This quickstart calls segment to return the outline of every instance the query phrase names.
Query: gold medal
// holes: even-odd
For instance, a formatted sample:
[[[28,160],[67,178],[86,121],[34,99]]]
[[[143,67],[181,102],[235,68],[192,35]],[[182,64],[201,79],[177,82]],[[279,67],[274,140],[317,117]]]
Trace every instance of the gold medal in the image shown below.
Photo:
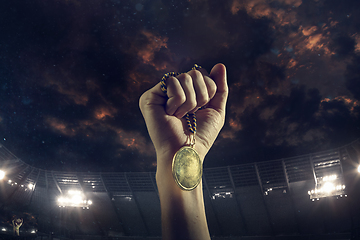
[[[178,150],[175,155],[172,162],[172,171],[173,177],[178,186],[183,190],[190,191],[196,188],[199,184],[202,178],[203,169],[202,168],[202,162],[198,154],[194,148],[195,142],[195,137],[197,126],[196,121],[196,117],[195,113],[189,114],[189,112],[186,116],[187,124],[189,128],[190,134],[190,146],[185,146]],[[165,93],[167,93],[166,79],[171,76],[176,76],[180,73],[171,72],[164,75],[161,81],[161,90]],[[196,64],[192,69],[197,69],[202,68]],[[190,114],[192,117],[192,124],[190,118]]]
[[[202,177],[202,163],[200,158],[198,154],[194,148],[189,146],[185,146],[178,150],[173,158],[172,167],[172,171],[174,179],[177,184],[182,190],[186,190],[188,191],[192,190],[196,188],[200,182]]]

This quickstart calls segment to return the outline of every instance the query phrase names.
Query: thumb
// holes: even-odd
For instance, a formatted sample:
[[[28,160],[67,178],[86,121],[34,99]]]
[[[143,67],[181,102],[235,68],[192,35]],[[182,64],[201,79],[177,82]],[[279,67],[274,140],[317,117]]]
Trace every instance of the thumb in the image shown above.
[[[217,87],[217,90],[214,96],[209,103],[207,107],[210,107],[220,112],[225,112],[226,103],[228,95],[228,90],[227,79],[226,68],[224,64],[220,63],[217,63],[212,69],[209,76],[213,79]]]

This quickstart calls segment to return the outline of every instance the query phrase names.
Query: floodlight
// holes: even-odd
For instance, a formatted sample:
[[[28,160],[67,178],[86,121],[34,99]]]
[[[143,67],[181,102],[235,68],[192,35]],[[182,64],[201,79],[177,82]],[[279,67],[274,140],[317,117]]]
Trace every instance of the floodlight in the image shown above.
[[[70,190],[67,192],[71,195],[81,195],[81,191],[75,190]]]
[[[29,183],[28,186],[29,189],[33,190],[34,186],[33,184]]]
[[[321,179],[325,182],[328,182],[333,181],[337,179],[337,175],[331,175],[323,177],[323,179]]]
[[[357,169],[357,170],[360,174],[360,164]]]
[[[329,182],[326,182],[322,188],[322,190],[328,193],[332,192],[335,188],[333,183]]]
[[[308,191],[308,195],[310,195],[310,199],[318,199],[328,197],[336,196],[340,196],[341,197],[344,193],[345,195],[345,189],[346,187],[343,182],[343,178],[342,177],[335,174],[331,175],[329,175],[317,178],[318,180],[315,186],[315,189]]]
[[[92,201],[85,198],[84,194],[80,191],[74,190],[69,190],[68,193],[60,196],[57,201],[58,201],[58,206],[61,207],[80,207],[84,208],[89,209],[89,207],[92,203]]]
[[[5,175],[5,172],[2,170],[0,170],[0,180],[4,179]]]

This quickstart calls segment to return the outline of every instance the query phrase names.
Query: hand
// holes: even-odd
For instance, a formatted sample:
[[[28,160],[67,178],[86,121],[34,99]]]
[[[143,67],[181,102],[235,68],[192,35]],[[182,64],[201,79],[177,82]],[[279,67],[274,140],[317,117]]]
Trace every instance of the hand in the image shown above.
[[[180,148],[188,143],[189,132],[186,121],[183,117],[188,113],[196,112],[197,122],[197,128],[195,148],[203,160],[208,151],[213,144],[219,132],[223,126],[225,118],[225,107],[228,94],[228,89],[226,77],[226,67],[222,64],[218,64],[214,66],[209,75],[205,69],[194,70],[181,74],[176,77],[171,77],[167,79],[167,95],[160,90],[160,82],[142,95],[140,99],[140,108],[145,119],[148,130],[156,151],[158,161],[157,164],[158,170],[167,170],[171,166],[171,162],[174,155]],[[201,106],[206,106],[205,109],[198,110]]]
[[[224,123],[225,117],[225,107],[228,94],[228,88],[226,80],[226,67],[222,64],[216,64],[208,75],[205,69],[194,70],[167,79],[167,95],[162,92],[159,83],[142,95],[140,99],[140,107],[157,154],[157,167],[156,178],[161,206],[162,234],[164,240],[201,239],[210,239],[205,213],[202,188],[202,183],[192,191],[183,191],[178,187],[173,179],[171,166],[173,157],[178,150],[188,143],[189,131],[186,121],[182,117],[188,113],[196,112],[197,122],[197,132],[195,138],[195,148],[203,161]],[[204,105],[205,109],[197,110]]]

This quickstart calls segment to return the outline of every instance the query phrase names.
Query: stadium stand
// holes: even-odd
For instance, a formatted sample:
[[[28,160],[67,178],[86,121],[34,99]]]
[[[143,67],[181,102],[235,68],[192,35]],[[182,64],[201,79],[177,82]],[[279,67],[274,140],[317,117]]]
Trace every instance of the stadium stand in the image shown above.
[[[245,239],[259,240],[282,239],[360,239],[359,184],[360,174],[357,169],[360,161],[360,139],[336,149],[283,159],[240,165],[204,169],[203,182],[206,212],[211,235],[214,240],[226,239],[230,240]],[[0,169],[5,174],[0,182],[0,239],[138,239],[160,239],[161,233],[160,206],[154,172],[85,172],[71,172],[49,171],[31,166],[18,158],[4,146],[0,144]],[[24,218],[24,224],[21,228],[20,237],[14,238],[10,219],[15,216]]]

